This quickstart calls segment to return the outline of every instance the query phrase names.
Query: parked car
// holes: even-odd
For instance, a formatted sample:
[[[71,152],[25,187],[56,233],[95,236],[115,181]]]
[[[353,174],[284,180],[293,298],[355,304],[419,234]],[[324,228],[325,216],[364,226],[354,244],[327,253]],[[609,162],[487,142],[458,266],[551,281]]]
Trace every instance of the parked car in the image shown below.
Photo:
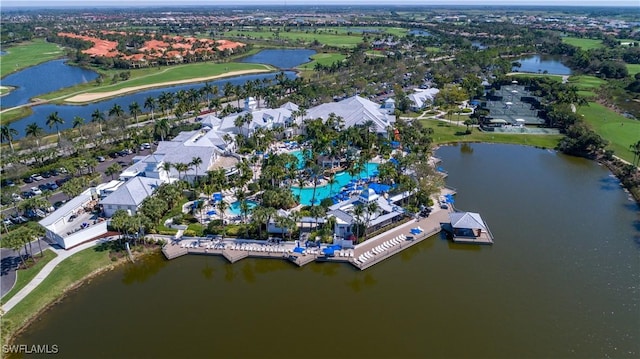
[[[14,181],[7,179],[3,179],[1,183],[1,186],[4,187],[10,187],[15,186],[15,185]]]
[[[98,162],[103,162],[105,161],[105,157],[101,156],[99,156],[96,158]]]
[[[12,200],[16,202],[23,200],[23,198],[19,195],[16,193],[14,193],[10,196],[12,196]]]
[[[32,197],[35,195],[32,192],[28,191],[24,191],[21,196],[25,199],[27,199]]]
[[[150,149],[151,147],[152,146],[148,143],[143,143],[141,146],[141,148],[146,149]]]
[[[49,190],[49,188],[48,184],[41,184],[37,186],[39,187],[38,188],[42,191]]]
[[[62,201],[58,201],[53,204],[54,209],[57,209],[64,205],[67,202],[63,200]]]
[[[42,194],[42,190],[41,190],[37,187],[33,186],[35,187],[31,187],[31,192],[35,195],[40,195]]]
[[[27,177],[23,179],[23,182],[26,183],[30,183],[34,182],[34,179],[31,177]]]
[[[9,225],[13,225],[14,223],[10,220],[12,219],[6,218],[4,219],[3,220],[3,224],[9,226]]]
[[[43,175],[37,174],[32,174],[31,177],[34,181],[40,181],[44,179],[42,176]]]
[[[54,176],[58,176],[60,173],[61,172],[57,169],[53,169],[52,171],[51,169],[51,174]]]
[[[18,215],[14,215],[11,217],[11,221],[16,224],[24,223],[28,221],[25,217]]]
[[[61,173],[64,174],[68,173],[67,169],[63,167],[61,167],[57,170]]]
[[[71,178],[68,177],[64,177],[66,178],[62,178],[55,181],[55,185],[56,183],[59,187],[61,186],[65,183]]]
[[[45,178],[49,178],[53,175],[48,171],[46,171],[42,173],[42,177]]]
[[[51,182],[47,183],[47,185],[48,189],[54,191],[52,190],[56,190],[60,187],[54,182]]]

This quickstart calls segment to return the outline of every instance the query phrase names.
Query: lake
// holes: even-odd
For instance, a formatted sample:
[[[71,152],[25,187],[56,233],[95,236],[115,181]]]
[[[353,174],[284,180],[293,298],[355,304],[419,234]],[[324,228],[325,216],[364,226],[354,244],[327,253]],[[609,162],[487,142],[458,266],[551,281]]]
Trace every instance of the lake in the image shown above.
[[[313,50],[295,49],[266,49],[268,50],[263,50],[254,55],[249,56],[242,59],[241,62],[250,63],[255,63],[268,64],[283,69],[290,69],[300,65],[311,61],[310,57],[317,52]]]
[[[560,57],[552,56],[535,55],[529,57],[513,60],[520,63],[522,67],[513,67],[511,71],[517,72],[540,73],[547,71],[548,74],[565,75],[569,75],[572,73],[571,69],[562,63]]]
[[[78,116],[84,118],[86,123],[91,122],[91,114],[97,109],[101,111],[105,114],[105,118],[109,118],[107,114],[114,104],[120,105],[125,112],[128,113],[128,107],[132,102],[137,101],[144,113],[148,112],[143,106],[146,98],[150,96],[156,98],[163,92],[176,92],[182,90],[199,89],[205,86],[205,83],[193,83],[166,87],[158,88],[129,94],[106,100],[85,105],[65,105],[45,104],[32,107],[33,113],[26,117],[12,123],[11,127],[15,129],[19,132],[18,139],[24,137],[25,133],[25,129],[30,123],[35,122],[39,124],[43,129],[45,133],[54,133],[56,128],[52,129],[46,126],[46,118],[56,110],[60,117],[65,120],[65,123],[59,126],[61,130],[71,128],[73,123],[73,117]],[[270,73],[268,74],[262,74],[246,75],[217,80],[208,82],[213,86],[218,86],[221,91],[226,83],[229,82],[234,85],[241,85],[250,80],[269,78],[274,79],[277,73]],[[293,78],[296,76],[294,72],[285,72],[288,78]]]
[[[67,87],[95,80],[99,76],[96,72],[75,66],[66,65],[66,60],[60,60],[54,60],[30,67],[13,74],[7,76],[2,79],[3,86],[11,86],[16,88],[9,94],[1,98],[1,108],[9,108],[28,103],[31,98]]]
[[[60,117],[64,119],[65,123],[59,126],[61,130],[71,128],[74,117],[78,116],[85,119],[85,123],[90,122],[92,113],[97,109],[106,114],[115,104],[120,105],[127,114],[129,105],[133,102],[138,102],[144,112],[148,111],[142,107],[146,98],[150,96],[157,98],[162,92],[176,92],[180,90],[199,89],[203,87],[205,83],[192,83],[158,88],[125,95],[115,98],[85,105],[67,105],[45,104],[32,107],[33,114],[12,123],[11,127],[18,131],[17,139],[24,137],[26,127],[31,123],[35,122],[47,133],[54,133],[56,129],[51,129],[46,126],[46,118],[52,113],[57,111]],[[312,50],[286,49],[282,50],[263,50],[256,54],[243,59],[243,62],[270,64],[279,68],[291,68],[310,61],[309,57],[316,52]],[[276,73],[260,74],[246,75],[222,79],[208,82],[212,85],[217,85],[221,90],[228,81],[234,85],[241,85],[250,80],[268,78],[275,79]],[[16,76],[17,81],[26,81],[32,76],[24,71],[30,70],[38,72],[56,65],[51,63],[58,62],[62,65],[64,60],[54,60],[30,68],[6,77]],[[80,68],[64,65],[56,75],[61,79],[66,78],[72,70]],[[287,78],[295,78],[296,74],[290,71],[285,71]],[[3,108],[5,99],[13,94],[2,97]],[[37,90],[37,94],[49,92]],[[25,102],[30,98],[22,95]],[[3,84],[8,84],[7,80],[3,78]]]
[[[640,220],[637,207],[607,170],[590,161],[534,148],[509,145],[472,144],[439,148],[437,153],[449,175],[446,183],[457,188],[456,207],[481,213],[496,237],[494,246],[455,245],[437,235],[363,272],[346,265],[316,262],[300,268],[281,260],[243,260],[231,266],[221,257],[187,256],[168,262],[158,255],[112,270],[78,289],[31,325],[17,340],[17,344],[58,344],[62,357],[121,358],[138,357],[179,358],[317,358],[426,358],[430,357],[491,358],[637,358],[640,354],[640,295],[638,286],[640,271]]]

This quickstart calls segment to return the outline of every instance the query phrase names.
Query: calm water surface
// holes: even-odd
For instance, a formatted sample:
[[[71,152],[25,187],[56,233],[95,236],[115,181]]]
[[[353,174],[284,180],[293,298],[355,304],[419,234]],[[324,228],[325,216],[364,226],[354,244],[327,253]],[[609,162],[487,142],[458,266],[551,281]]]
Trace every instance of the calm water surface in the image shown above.
[[[569,75],[572,73],[571,69],[562,63],[559,57],[535,55],[530,57],[522,58],[515,60],[521,64],[521,67],[515,67],[511,70],[519,72],[538,73],[542,73],[545,71],[550,74],[563,75]]]
[[[9,75],[2,79],[2,85],[16,87],[7,95],[0,98],[1,108],[7,108],[29,103],[30,99],[46,93],[52,92],[67,87],[92,81],[99,75],[96,72],[75,66],[66,65],[66,60],[62,59],[60,60],[54,60],[30,67],[19,72]]]
[[[363,272],[338,264],[312,264],[299,268],[280,260],[243,260],[233,265],[218,257],[188,256],[168,262],[158,256],[115,270],[85,285],[40,318],[17,341],[22,344],[58,344],[62,357],[121,358],[135,357],[172,358],[302,358],[313,357],[388,358],[469,357],[498,358],[637,358],[640,354],[638,275],[640,271],[640,225],[638,210],[607,171],[594,163],[542,150],[517,146],[476,144],[441,148],[438,152],[449,175],[448,184],[457,188],[456,206],[483,214],[497,240],[493,246],[455,245],[437,236]]]
[[[266,49],[268,50],[263,50],[254,55],[243,58],[241,62],[268,64],[284,69],[290,69],[305,63],[311,61],[310,57],[317,52],[313,50],[295,49]]]
[[[24,137],[26,127],[31,123],[37,123],[46,133],[52,133],[56,131],[46,126],[46,118],[56,110],[65,123],[59,126],[61,130],[71,128],[74,117],[79,116],[87,122],[91,121],[91,114],[97,109],[106,114],[115,104],[119,105],[127,112],[130,104],[135,101],[140,105],[144,112],[148,111],[142,107],[146,98],[150,96],[157,98],[162,92],[176,92],[180,90],[199,89],[203,87],[205,83],[196,83],[158,88],[121,96],[116,98],[81,106],[73,105],[57,105],[51,104],[32,106],[33,114],[12,123],[11,127],[18,131],[18,139]],[[19,72],[3,79],[3,84],[11,84],[10,79],[16,83],[37,80],[41,77],[31,75],[28,71],[44,72],[49,76],[55,76],[54,81],[45,81],[57,84],[57,88],[44,90],[42,84],[38,83],[36,87],[28,86],[31,92],[20,95],[9,95],[2,97],[2,107],[8,107],[27,102],[32,97],[81,82],[85,79],[92,80],[97,76],[94,72],[70,66],[64,65],[64,60],[54,60]],[[294,67],[310,61],[310,56],[316,53],[312,50],[290,49],[279,49],[275,50],[264,50],[254,55],[243,59],[242,62],[271,64],[276,67],[285,69]],[[222,89],[227,81],[234,85],[243,84],[247,81],[266,78],[275,78],[276,73],[239,76],[210,82]],[[286,76],[292,79],[296,76],[294,72],[286,71]],[[79,80],[74,70],[84,71]],[[9,101],[8,96],[15,96],[19,99]],[[51,66],[65,66],[62,68],[51,68]],[[92,73],[93,77],[88,74],[84,72]]]
[[[81,106],[75,105],[60,105],[50,104],[40,105],[32,107],[33,113],[29,116],[12,123],[11,127],[15,129],[20,133],[16,138],[21,138],[25,136],[25,129],[30,123],[34,122],[43,128],[44,132],[51,133],[55,133],[55,128],[51,129],[46,126],[46,118],[55,111],[65,120],[64,124],[60,125],[60,130],[71,128],[73,124],[73,117],[78,116],[84,119],[86,124],[91,121],[91,114],[97,109],[104,113],[106,118],[108,118],[108,111],[116,104],[120,105],[125,112],[128,113],[128,107],[133,102],[137,102],[145,113],[148,111],[143,106],[146,98],[150,96],[156,98],[163,92],[176,92],[180,90],[199,89],[205,86],[205,83],[195,83],[147,90],[145,91],[134,93],[103,101]],[[267,78],[275,79],[276,73],[271,73],[267,74],[262,74],[246,75],[213,81],[208,82],[213,86],[218,86],[221,91],[226,83],[229,82],[234,85],[243,84],[247,81],[251,80]],[[295,72],[284,72],[290,78],[295,78]]]

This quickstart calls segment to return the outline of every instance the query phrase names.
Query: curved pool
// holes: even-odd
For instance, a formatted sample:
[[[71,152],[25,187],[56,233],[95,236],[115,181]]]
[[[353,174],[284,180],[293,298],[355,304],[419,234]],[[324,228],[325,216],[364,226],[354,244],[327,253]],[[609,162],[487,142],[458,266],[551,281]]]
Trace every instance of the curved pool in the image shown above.
[[[241,201],[236,201],[232,203],[231,203],[228,209],[227,210],[230,214],[235,215],[241,215],[242,213],[240,206]],[[249,200],[245,201],[247,202],[249,210],[250,210],[257,206],[258,204],[257,202]]]

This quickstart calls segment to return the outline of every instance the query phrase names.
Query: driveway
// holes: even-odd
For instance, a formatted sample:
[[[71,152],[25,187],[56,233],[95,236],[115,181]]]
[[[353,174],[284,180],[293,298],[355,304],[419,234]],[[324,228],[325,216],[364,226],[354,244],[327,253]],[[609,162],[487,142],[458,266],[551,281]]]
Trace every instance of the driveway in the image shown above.
[[[0,297],[2,297],[13,288],[17,279],[16,271],[21,262],[21,260],[17,252],[11,249],[5,248],[0,248]],[[32,247],[36,256],[39,252],[38,240],[32,242]],[[43,240],[40,240],[40,245],[43,251],[51,246]],[[22,248],[20,253],[24,254],[24,250]]]

